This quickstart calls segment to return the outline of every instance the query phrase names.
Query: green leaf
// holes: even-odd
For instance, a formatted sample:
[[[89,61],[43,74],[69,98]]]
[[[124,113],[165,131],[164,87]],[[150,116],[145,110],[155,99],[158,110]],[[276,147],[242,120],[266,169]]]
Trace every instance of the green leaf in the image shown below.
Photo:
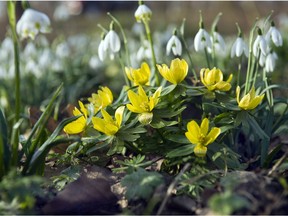
[[[39,148],[33,155],[31,160],[29,164],[28,171],[29,174],[35,174],[39,169],[45,163],[45,159],[51,148],[60,144],[73,142],[77,141],[81,141],[79,137],[65,137],[61,136],[63,137],[59,137],[52,142],[46,143]]]
[[[143,199],[148,200],[152,196],[154,191],[156,187],[163,183],[163,179],[162,175],[156,172],[149,172],[142,168],[138,168],[137,171],[125,176],[121,181],[121,183],[126,189],[125,195],[128,200],[132,200]]]
[[[269,140],[270,138],[265,132],[259,125],[253,116],[252,116],[248,114],[246,119],[251,127],[260,138],[264,139]]]
[[[214,213],[222,215],[230,215],[237,210],[241,209],[242,208],[247,207],[249,206],[249,202],[243,197],[236,194],[234,194],[230,191],[226,191],[223,193],[221,193],[213,195],[209,200],[208,204]]]
[[[194,149],[195,145],[189,144],[188,145],[184,145],[177,148],[169,152],[167,155],[168,158],[179,157],[188,155],[193,153],[194,151]]]
[[[170,85],[166,87],[161,91],[161,97],[166,95],[173,91],[177,86],[178,85]]]
[[[0,110],[0,179],[4,176],[8,169],[10,160],[10,148],[8,142],[8,132],[6,120],[4,115],[1,109]]]
[[[153,120],[150,124],[153,128],[157,128],[157,129],[169,126],[171,126],[179,123],[176,121],[166,121],[162,119],[158,118],[153,118]]]
[[[186,138],[186,136],[185,135],[177,134],[173,134],[169,133],[171,134],[165,134],[165,139],[169,140],[176,143],[180,143],[187,144],[191,142]]]

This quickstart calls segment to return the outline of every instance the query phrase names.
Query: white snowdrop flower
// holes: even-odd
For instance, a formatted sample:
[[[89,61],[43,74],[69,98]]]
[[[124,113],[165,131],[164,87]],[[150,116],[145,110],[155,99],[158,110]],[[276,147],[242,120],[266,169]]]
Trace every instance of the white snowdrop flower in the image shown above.
[[[260,51],[259,64],[262,68],[263,67],[265,66],[266,56],[262,53]]]
[[[4,67],[0,65],[0,78],[5,78],[7,73]]]
[[[259,29],[258,35],[257,36],[253,44],[253,53],[255,57],[258,57],[259,53],[258,53],[260,49],[261,54],[265,55],[266,57],[268,47],[267,44],[267,42],[265,38],[262,34],[261,30]]]
[[[269,43],[271,39],[273,43],[278,47],[283,45],[283,40],[282,36],[280,32],[275,26],[274,22],[272,22],[270,27],[268,31],[265,36],[265,40],[266,39],[268,43]]]
[[[195,37],[194,42],[194,47],[196,51],[196,52],[201,51],[205,50],[204,49],[204,48],[208,48],[212,49],[212,44],[211,39],[209,34],[204,28],[200,28]]]
[[[247,58],[249,54],[249,51],[248,46],[245,42],[242,37],[238,36],[236,40],[233,44],[231,50],[231,58],[232,58],[236,55],[238,57],[242,56],[244,53]]]
[[[217,54],[219,54],[223,56],[225,55],[226,47],[225,41],[224,40],[222,36],[216,31],[213,32],[213,37],[211,36],[210,38],[214,47],[215,50]],[[212,53],[212,48],[208,47],[207,48],[209,53]]]
[[[149,21],[152,15],[152,13],[151,9],[142,2],[140,2],[138,7],[136,11],[135,12],[134,16],[135,16],[137,22],[145,21]]]
[[[115,53],[119,52],[121,47],[121,43],[120,39],[118,35],[114,30],[110,30],[105,37],[104,42],[104,50],[110,50],[114,53]]]
[[[182,54],[182,45],[180,39],[174,34],[169,40],[166,47],[166,55],[169,55],[172,49],[172,53],[175,55],[173,56],[181,56]]]
[[[146,40],[144,40],[143,44],[139,49],[137,52],[136,57],[138,61],[140,61],[144,59],[152,59],[152,54],[150,49],[149,48],[149,42]]]
[[[58,44],[56,48],[56,54],[57,56],[62,58],[66,58],[68,57],[70,53],[70,49],[69,45],[65,42]]]
[[[265,70],[268,72],[273,72],[275,69],[276,65],[276,61],[278,58],[277,54],[274,52],[270,52],[267,56],[265,62]]]
[[[43,33],[47,33],[50,32],[50,20],[47,15],[41,12],[31,9],[26,9],[21,17],[17,23],[16,29],[21,38],[25,38],[29,37],[34,40],[36,36],[39,32]]]
[[[100,62],[98,57],[94,55],[94,56],[91,57],[89,61],[89,65],[91,67],[89,68],[96,69],[101,65],[101,62]]]
[[[98,47],[98,55],[100,60],[103,61],[104,61],[107,55],[107,53],[104,47],[104,40],[103,38],[100,42],[99,46]]]

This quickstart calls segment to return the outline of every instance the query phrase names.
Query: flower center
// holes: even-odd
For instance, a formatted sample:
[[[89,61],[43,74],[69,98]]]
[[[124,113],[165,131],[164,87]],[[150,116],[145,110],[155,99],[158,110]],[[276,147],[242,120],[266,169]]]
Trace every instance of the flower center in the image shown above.
[[[140,106],[141,108],[148,112],[150,112],[150,107],[148,102],[142,102]]]

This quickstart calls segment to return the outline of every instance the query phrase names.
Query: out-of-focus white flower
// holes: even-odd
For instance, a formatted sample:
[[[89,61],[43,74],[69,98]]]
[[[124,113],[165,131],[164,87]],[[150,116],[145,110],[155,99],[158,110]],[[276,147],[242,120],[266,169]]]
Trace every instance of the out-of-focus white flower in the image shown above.
[[[97,69],[101,64],[101,62],[100,62],[98,57],[94,55],[94,56],[91,57],[89,61],[89,66],[93,69]]]
[[[255,57],[258,57],[259,53],[258,53],[260,49],[261,54],[265,55],[266,57],[268,47],[267,44],[267,42],[265,38],[262,34],[261,31],[259,31],[257,36],[253,44],[253,53]]]
[[[215,50],[217,54],[219,54],[223,56],[224,54],[225,56],[226,49],[226,45],[224,40],[222,36],[216,31],[213,32],[213,38],[212,36],[210,37]],[[212,48],[208,47],[207,46],[208,52],[212,53]]]
[[[35,76],[39,78],[42,74],[41,72],[43,71],[39,68],[39,66],[35,61],[30,59],[29,61],[28,59],[27,65],[26,63],[25,70],[26,72],[34,74]]]
[[[272,22],[270,27],[268,31],[265,36],[265,40],[266,39],[268,43],[269,43],[271,39],[273,43],[278,47],[283,45],[283,41],[282,36],[280,32],[275,26],[274,22]]]
[[[34,43],[29,42],[25,47],[24,52],[24,54],[26,58],[29,57],[35,57],[33,56],[37,55],[37,50]]]
[[[149,21],[152,15],[152,12],[150,8],[144,4],[142,3],[144,2],[140,2],[138,7],[134,14],[137,22],[145,21]]]
[[[166,47],[166,54],[169,55],[172,49],[173,54],[176,56],[181,56],[182,54],[182,45],[180,39],[174,34],[169,40]]]
[[[265,68],[266,72],[273,72],[275,69],[276,65],[276,61],[278,58],[277,54],[275,52],[271,52],[267,55],[265,63]]]
[[[231,58],[232,58],[236,55],[238,57],[240,57],[244,53],[247,58],[249,54],[249,51],[248,46],[245,42],[242,37],[238,36],[236,40],[233,44],[231,50]]]
[[[70,53],[70,49],[69,45],[65,42],[58,44],[56,48],[56,55],[62,58],[66,58],[68,57]]]
[[[196,51],[196,52],[201,51],[205,50],[204,49],[204,48],[208,48],[212,49],[212,44],[211,39],[209,34],[204,28],[200,28],[195,37],[194,42],[194,47]]]
[[[34,40],[36,36],[39,32],[43,33],[47,33],[50,32],[50,20],[47,15],[43,13],[29,8],[25,10],[23,14],[17,23],[16,29],[21,38],[25,38],[29,37]]]
[[[62,3],[61,4],[57,6],[54,12],[53,16],[56,21],[65,21],[69,19],[70,15],[69,11],[66,4]]]
[[[152,59],[151,49],[150,51],[149,46],[149,42],[146,40],[144,40],[143,44],[139,49],[137,52],[136,57],[138,61],[142,61],[144,59]]]
[[[49,48],[45,48],[47,49],[44,49],[42,53],[39,57],[38,61],[39,67],[44,68],[48,68],[51,64],[52,61],[54,63],[53,59],[53,55],[50,49]]]

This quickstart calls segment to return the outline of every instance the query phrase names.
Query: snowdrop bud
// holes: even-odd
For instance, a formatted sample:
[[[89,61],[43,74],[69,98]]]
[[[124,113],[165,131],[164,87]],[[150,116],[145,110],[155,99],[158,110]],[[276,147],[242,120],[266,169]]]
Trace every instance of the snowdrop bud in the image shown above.
[[[265,70],[268,72],[273,72],[275,69],[276,65],[276,61],[278,58],[277,54],[275,52],[271,52],[267,55],[265,63]]]
[[[231,50],[231,58],[232,58],[236,55],[238,57],[242,56],[243,54],[244,53],[247,58],[249,54],[248,45],[246,44],[241,36],[238,36],[238,37],[234,43],[233,44]]]
[[[265,40],[266,38],[267,42],[270,42],[272,40],[273,43],[278,47],[283,45],[283,40],[280,32],[275,26],[274,22],[272,20],[271,25],[267,33],[266,32]]]
[[[262,67],[266,66],[265,65],[266,57],[263,53],[260,53],[259,61],[259,65]]]
[[[182,45],[180,40],[177,36],[177,31],[175,30],[173,35],[169,40],[166,47],[166,54],[169,55],[172,49],[173,54],[176,56],[181,56],[182,54]]]
[[[144,4],[143,1],[139,1],[139,5],[136,11],[135,10],[135,15],[134,15],[136,19],[137,22],[142,22],[140,21],[146,22],[144,21],[149,21],[152,15],[152,13],[151,9]]]
[[[261,53],[261,55],[262,53],[265,57],[267,53],[267,42],[265,38],[262,34],[262,33],[261,29],[258,29],[258,34],[254,42],[253,47],[253,53],[256,58],[259,54],[259,49]]]
[[[21,38],[25,38],[29,37],[34,40],[36,36],[39,32],[43,33],[47,33],[50,32],[50,20],[46,14],[37,11],[32,9],[26,9],[23,14],[22,16],[17,23],[16,29]]]

